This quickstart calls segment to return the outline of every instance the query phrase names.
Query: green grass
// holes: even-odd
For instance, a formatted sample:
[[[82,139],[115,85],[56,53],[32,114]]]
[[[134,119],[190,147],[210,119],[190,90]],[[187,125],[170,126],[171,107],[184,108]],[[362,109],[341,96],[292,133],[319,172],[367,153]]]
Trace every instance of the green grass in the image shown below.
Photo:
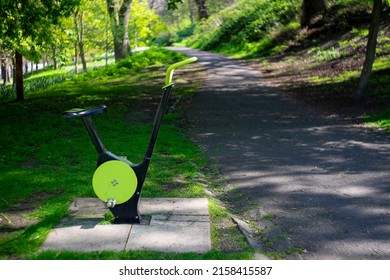
[[[107,149],[136,163],[141,161],[146,150],[152,127],[153,115],[156,110],[164,80],[164,73],[167,65],[182,59],[182,55],[171,52],[151,50],[146,53],[148,67],[145,63],[145,58],[131,58],[132,62],[125,61],[120,64],[89,72],[42,89],[29,92],[24,102],[4,101],[0,103],[0,125],[2,132],[0,136],[0,216],[2,221],[13,213],[17,213],[31,225],[14,228],[13,224],[0,226],[0,259],[179,259],[222,259],[251,258],[250,251],[244,249],[242,253],[227,254],[215,250],[205,255],[191,254],[169,254],[149,252],[110,252],[90,253],[52,252],[38,253],[38,249],[52,228],[67,214],[67,210],[72,200],[77,197],[94,197],[91,182],[97,159],[97,154],[80,119],[63,119],[62,112],[75,107],[91,107],[103,104],[109,106],[106,114],[94,117],[94,123]],[[203,186],[210,181],[207,157],[190,141],[176,124],[180,117],[180,111],[174,111],[165,116],[143,190],[143,197],[205,197]],[[173,98],[179,96],[186,97],[196,91],[196,85],[185,83],[186,79],[177,70],[176,75],[178,86],[174,88]],[[58,73],[52,72],[49,77]]]
[[[365,118],[365,123],[385,130],[389,132],[390,132],[390,109],[384,111],[372,114],[373,115],[367,115]]]
[[[299,1],[295,0],[273,1],[241,0],[213,15],[205,21],[203,21],[195,27],[193,35],[184,41],[187,45],[192,47],[219,52],[240,57],[245,57],[258,54],[267,51],[272,52],[273,44],[269,38],[271,33],[276,29],[283,29],[282,26],[289,26],[291,21],[293,21],[299,8]]]

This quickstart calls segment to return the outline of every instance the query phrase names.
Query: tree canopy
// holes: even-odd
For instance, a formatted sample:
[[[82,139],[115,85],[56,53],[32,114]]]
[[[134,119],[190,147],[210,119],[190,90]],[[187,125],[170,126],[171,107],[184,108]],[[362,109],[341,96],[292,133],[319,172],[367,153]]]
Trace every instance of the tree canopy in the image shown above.
[[[41,0],[33,1],[11,0],[1,0],[0,19],[0,45],[5,45],[17,48],[24,39],[31,38],[36,43],[42,43],[49,35],[47,31],[48,26],[58,23],[61,17],[69,15],[72,13],[73,9],[81,0]]]
[[[79,3],[79,0],[50,0],[26,1],[18,0],[14,1],[8,0],[2,0],[0,12],[0,48],[11,49],[15,49],[16,75],[16,90],[17,100],[22,101],[24,97],[22,65],[22,54],[34,56],[36,48],[44,44],[44,42],[49,40],[50,36],[48,29],[51,25],[58,23],[61,17],[65,16],[70,14],[75,6]]]

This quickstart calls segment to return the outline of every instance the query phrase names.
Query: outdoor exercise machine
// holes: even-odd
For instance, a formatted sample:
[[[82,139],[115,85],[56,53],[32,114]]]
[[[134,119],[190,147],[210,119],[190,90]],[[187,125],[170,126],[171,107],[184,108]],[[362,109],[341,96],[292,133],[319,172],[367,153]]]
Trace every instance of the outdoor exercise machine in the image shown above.
[[[94,191],[98,198],[103,201],[114,216],[114,223],[141,223],[141,218],[138,207],[142,189],[154,149],[161,124],[164,113],[167,107],[170,94],[174,85],[173,80],[174,70],[185,65],[196,61],[197,57],[193,57],[169,66],[166,72],[165,84],[160,102],[154,120],[150,139],[144,159],[138,164],[134,164],[122,157],[116,155],[106,150],[100,138],[92,121],[91,116],[107,112],[107,107],[103,105],[99,107],[88,109],[81,109],[77,108],[69,110],[64,113],[64,118],[71,118],[80,117],[84,124],[89,134],[98,154],[97,167],[93,175],[92,184]]]

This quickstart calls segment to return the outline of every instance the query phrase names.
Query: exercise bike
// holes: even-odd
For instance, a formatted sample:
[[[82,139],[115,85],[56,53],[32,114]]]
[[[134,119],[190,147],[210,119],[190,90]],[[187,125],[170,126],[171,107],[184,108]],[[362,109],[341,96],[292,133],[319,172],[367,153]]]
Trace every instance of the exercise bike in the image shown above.
[[[124,158],[107,151],[94,126],[91,117],[95,115],[107,112],[107,107],[103,105],[99,107],[88,109],[81,109],[77,108],[69,110],[64,113],[64,118],[71,118],[80,117],[83,122],[98,153],[97,168],[93,174],[92,183],[93,188],[96,195],[106,206],[113,214],[115,223],[141,223],[141,217],[138,209],[138,205],[141,195],[142,189],[154,149],[161,124],[164,113],[168,104],[169,97],[174,86],[173,79],[174,70],[185,65],[196,61],[197,57],[193,57],[169,66],[166,72],[165,84],[160,102],[154,119],[152,132],[144,159],[138,164],[134,164]]]

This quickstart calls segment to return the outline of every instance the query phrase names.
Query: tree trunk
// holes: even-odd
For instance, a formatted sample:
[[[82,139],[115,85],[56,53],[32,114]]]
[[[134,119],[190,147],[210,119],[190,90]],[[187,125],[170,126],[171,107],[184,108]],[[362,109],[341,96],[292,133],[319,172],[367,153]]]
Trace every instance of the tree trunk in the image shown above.
[[[301,26],[304,27],[309,26],[312,19],[318,15],[326,11],[326,5],[325,0],[303,0],[302,8],[301,21]]]
[[[124,58],[131,54],[130,42],[128,32],[129,19],[132,0],[123,0],[121,7],[119,1],[120,0],[107,0],[107,6],[109,17],[110,17],[112,33],[113,33],[114,47],[115,61],[119,61],[119,60]]]
[[[75,28],[77,39],[77,44],[76,49],[78,46],[78,53],[81,59],[82,64],[83,68],[83,71],[87,71],[87,63],[85,58],[84,43],[83,39],[84,31],[84,27],[83,16],[84,14],[82,10],[79,14],[79,10],[74,13],[74,18]]]
[[[1,85],[5,86],[8,82],[7,79],[7,75],[5,63],[4,65],[2,61],[1,66],[1,76],[3,80],[3,84]]]
[[[74,68],[75,74],[78,74],[78,47],[77,40],[74,44]]]
[[[12,84],[14,88],[16,85],[16,67],[15,54],[13,54],[14,58],[13,56],[13,61],[11,69],[12,75]]]
[[[53,60],[54,70],[57,70],[58,66],[57,59],[56,50],[56,46],[53,46],[52,52],[53,56],[52,58]]]
[[[79,34],[80,32],[79,28],[78,15],[78,11],[77,8],[73,15],[74,24],[76,36],[74,44],[74,68],[75,74],[78,74],[78,65],[79,51],[78,46],[79,48],[79,42],[80,38]]]
[[[374,0],[374,3],[372,12],[372,16],[370,25],[367,46],[366,55],[358,86],[354,96],[354,103],[360,102],[362,98],[370,77],[372,71],[372,67],[375,59],[377,42],[377,37],[380,25],[382,11],[383,5],[383,0]]]
[[[105,34],[105,57],[106,67],[108,64],[108,60],[109,44],[109,19],[108,15],[106,15],[106,19]]]
[[[195,0],[196,6],[197,4],[198,10],[199,20],[206,19],[209,17],[208,11],[206,3],[206,0]]]
[[[1,60],[1,70],[3,82],[3,86],[4,86],[8,83],[10,83],[10,79],[9,64],[6,52],[3,51],[2,53]]]
[[[3,81],[2,86],[5,86],[7,83],[7,77],[5,64],[4,66],[2,62],[1,67],[1,76]]]
[[[196,15],[195,9],[196,9],[194,5],[193,1],[188,1],[188,6],[190,15],[189,15],[191,23],[192,25],[195,21],[195,13]]]
[[[27,60],[23,61],[25,62],[24,65],[24,73],[27,73],[28,71],[28,61]]]
[[[24,95],[23,76],[23,58],[21,54],[17,51],[15,51],[15,78],[14,76],[16,83],[16,97],[17,101],[23,101],[24,99]]]

